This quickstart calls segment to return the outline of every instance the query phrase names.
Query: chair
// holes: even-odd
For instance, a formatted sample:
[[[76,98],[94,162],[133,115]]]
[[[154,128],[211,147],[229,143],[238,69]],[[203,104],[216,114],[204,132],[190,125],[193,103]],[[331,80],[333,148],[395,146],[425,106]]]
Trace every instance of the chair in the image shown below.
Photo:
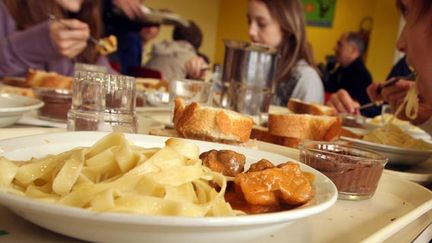
[[[159,71],[154,69],[150,69],[145,67],[134,67],[130,68],[130,74],[135,77],[150,78],[158,79],[162,79],[162,73]]]

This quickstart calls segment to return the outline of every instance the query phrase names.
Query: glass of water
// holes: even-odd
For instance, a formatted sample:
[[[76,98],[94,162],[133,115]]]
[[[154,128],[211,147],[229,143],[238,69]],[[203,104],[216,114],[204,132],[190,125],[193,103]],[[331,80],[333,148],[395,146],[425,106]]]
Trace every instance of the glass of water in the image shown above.
[[[68,113],[68,130],[75,131],[114,131],[132,133],[137,133],[137,118],[135,110],[135,99],[136,93],[135,82],[135,78],[126,76],[109,74],[91,71],[76,71],[74,79],[72,103],[71,109]]]

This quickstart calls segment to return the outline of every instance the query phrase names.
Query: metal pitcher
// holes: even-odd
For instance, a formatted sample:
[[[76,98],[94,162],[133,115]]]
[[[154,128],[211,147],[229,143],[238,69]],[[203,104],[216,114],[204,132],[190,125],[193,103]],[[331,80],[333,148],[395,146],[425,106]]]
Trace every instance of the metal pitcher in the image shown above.
[[[221,103],[226,107],[236,111],[254,116],[260,116],[259,123],[263,123],[261,116],[266,116],[270,105],[274,86],[274,81],[277,63],[277,57],[276,50],[271,47],[259,44],[255,44],[228,40],[225,43],[225,52],[222,79],[226,91],[222,93],[222,98]]]

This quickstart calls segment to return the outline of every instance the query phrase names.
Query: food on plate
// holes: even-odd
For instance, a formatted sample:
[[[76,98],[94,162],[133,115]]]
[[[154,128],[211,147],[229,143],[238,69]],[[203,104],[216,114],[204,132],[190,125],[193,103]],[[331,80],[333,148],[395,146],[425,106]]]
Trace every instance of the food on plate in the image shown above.
[[[336,110],[332,107],[318,104],[305,102],[298,99],[290,99],[288,103],[288,109],[294,113],[299,114],[323,115],[329,116],[333,116],[337,114]]]
[[[108,35],[110,36],[98,40],[98,44],[96,46],[98,52],[102,55],[107,55],[117,51],[117,38],[113,35]]]
[[[266,142],[273,143],[285,146],[297,148],[300,143],[304,140],[320,140],[329,141],[339,138],[341,131],[341,119],[335,116],[336,112],[334,108],[313,103],[304,102],[297,99],[290,99],[288,103],[288,108],[292,113],[273,113],[269,114],[267,127],[261,127],[257,126],[253,128],[251,137]]]
[[[210,151],[202,154],[200,156],[204,163],[210,165],[210,169],[218,171],[227,176],[234,177],[233,180],[229,180],[225,194],[225,198],[234,209],[243,211],[248,214],[254,214],[272,212],[286,210],[306,203],[313,198],[315,193],[311,182],[314,178],[308,173],[302,172],[298,164],[292,162],[288,162],[274,166],[270,161],[263,159],[251,165],[248,171],[243,172],[244,160],[241,155],[232,151],[223,150],[219,151],[215,150]]]
[[[399,126],[389,123],[382,127],[375,129],[363,136],[363,140],[380,144],[395,146],[403,148],[408,148],[420,150],[432,150],[432,144],[428,143],[421,139],[416,139],[407,133],[402,130]]]
[[[391,123],[400,127],[404,130],[422,132],[423,130],[417,126],[413,125],[408,121],[404,121],[397,118],[392,114],[387,113],[385,114],[376,116],[368,121],[368,123],[373,125],[382,126],[388,124],[391,120]]]
[[[19,95],[30,97],[35,97],[35,94],[33,89],[20,87],[16,87],[8,85],[0,85],[0,92],[5,93],[7,93]]]
[[[268,128],[256,127],[253,129],[251,137],[259,140],[291,147],[297,147],[302,140],[313,140],[330,141],[339,138],[341,131],[341,122],[339,117],[333,116],[320,116],[305,114],[280,113],[278,114],[269,114],[268,124]]]
[[[210,150],[200,155],[200,159],[202,160],[204,165],[208,167],[212,170],[223,174],[227,176],[231,176],[233,177],[242,172],[243,172],[246,159],[244,155],[235,152],[230,150]]]
[[[200,154],[199,147],[191,142],[181,139],[173,138],[167,139],[163,148],[145,148],[130,144],[122,133],[111,133],[99,140],[92,147],[80,147],[55,155],[48,155],[42,158],[33,158],[28,161],[11,161],[3,157],[0,158],[0,190],[47,202],[82,208],[97,212],[118,212],[151,215],[170,215],[200,217],[205,216],[234,216],[246,213],[232,207],[229,200],[225,200],[228,180],[234,181],[236,200],[244,200],[243,207],[253,207],[272,208],[255,212],[255,213],[286,209],[304,204],[314,197],[314,191],[309,176],[300,170],[297,164],[289,162],[281,165],[261,167],[253,166],[254,170],[238,172],[234,178],[228,177],[205,166],[200,157],[207,162],[214,152]],[[231,151],[218,151],[223,154],[214,158],[230,161],[231,165],[244,163],[244,156]]]
[[[251,133],[253,122],[252,118],[233,111],[220,108],[216,108],[207,106],[203,106],[195,102],[187,105],[185,103],[181,98],[176,98],[173,119],[175,129],[181,137],[219,142],[235,144],[244,143],[248,141]]]
[[[346,195],[348,199],[351,196],[363,199],[372,197],[375,191],[387,160],[384,156],[374,152],[336,143],[313,141],[306,141],[300,145],[300,160],[304,163],[316,169],[324,174],[334,182],[340,195]]]
[[[73,79],[72,77],[64,76],[59,74],[55,72],[48,72],[40,70],[30,69],[29,68],[27,75],[26,82],[25,80],[25,85],[28,87],[34,88],[39,87],[51,88],[64,89],[72,89]]]
[[[35,158],[23,163],[15,163],[4,158],[0,159],[0,189],[41,200],[90,210],[98,212],[119,212],[152,215],[209,216],[238,215],[223,198],[226,187],[226,179],[222,174],[214,172],[204,166],[199,158],[199,148],[195,144],[179,139],[168,139],[163,148],[144,148],[135,146],[129,143],[122,133],[111,133],[89,148],[78,148],[55,155],[49,155],[40,159]],[[218,185],[219,191],[212,187],[210,181]]]

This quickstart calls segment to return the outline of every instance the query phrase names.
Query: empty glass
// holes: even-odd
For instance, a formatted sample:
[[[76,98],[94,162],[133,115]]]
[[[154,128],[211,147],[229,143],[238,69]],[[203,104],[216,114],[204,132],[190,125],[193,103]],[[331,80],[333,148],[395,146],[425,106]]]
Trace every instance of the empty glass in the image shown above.
[[[212,83],[196,80],[183,79],[179,80],[173,80],[170,84],[170,103],[172,104],[173,100],[177,97],[181,97],[187,104],[192,102],[196,102],[205,105],[210,105],[212,100]]]
[[[77,131],[113,131],[133,133],[137,133],[137,120],[135,110],[135,98],[136,94],[135,83],[135,79],[131,77],[119,75],[115,75],[98,72],[84,71],[76,71],[73,89],[72,105],[68,115],[68,130]]]
[[[245,114],[251,115],[254,119],[256,123],[260,124],[264,124],[267,122],[269,109],[272,98],[272,93],[270,89],[265,87],[255,86],[248,85],[243,83],[231,83],[231,85],[235,85],[235,87],[231,88],[228,93],[229,97],[229,107],[233,110]]]

